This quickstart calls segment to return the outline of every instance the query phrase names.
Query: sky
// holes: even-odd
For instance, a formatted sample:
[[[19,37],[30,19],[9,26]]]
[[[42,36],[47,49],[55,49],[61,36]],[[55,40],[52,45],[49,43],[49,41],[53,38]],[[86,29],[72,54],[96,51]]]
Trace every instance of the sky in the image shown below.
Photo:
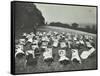
[[[51,22],[59,22],[71,24],[75,22],[79,24],[96,24],[96,7],[91,7],[77,6],[61,5],[47,4],[43,4],[35,3],[35,4],[40,11],[41,11],[43,16],[44,16],[46,22],[50,23]]]

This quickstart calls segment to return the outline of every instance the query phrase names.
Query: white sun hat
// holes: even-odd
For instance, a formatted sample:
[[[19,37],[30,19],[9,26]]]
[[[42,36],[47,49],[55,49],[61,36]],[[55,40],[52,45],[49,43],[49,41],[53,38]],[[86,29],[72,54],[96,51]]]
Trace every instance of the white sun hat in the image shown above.
[[[68,60],[70,59],[67,57],[66,56],[66,51],[62,49],[61,49],[59,50],[58,51],[59,57],[60,55],[59,61]]]

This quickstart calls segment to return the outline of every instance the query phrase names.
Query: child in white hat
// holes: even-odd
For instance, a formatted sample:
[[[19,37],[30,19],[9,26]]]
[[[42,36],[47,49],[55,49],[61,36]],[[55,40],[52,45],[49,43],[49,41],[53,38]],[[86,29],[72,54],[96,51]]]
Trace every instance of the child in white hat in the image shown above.
[[[69,63],[69,59],[70,58],[66,57],[66,50],[61,49],[57,51],[59,52],[58,53],[60,57],[58,61],[62,64],[65,65],[67,65]]]

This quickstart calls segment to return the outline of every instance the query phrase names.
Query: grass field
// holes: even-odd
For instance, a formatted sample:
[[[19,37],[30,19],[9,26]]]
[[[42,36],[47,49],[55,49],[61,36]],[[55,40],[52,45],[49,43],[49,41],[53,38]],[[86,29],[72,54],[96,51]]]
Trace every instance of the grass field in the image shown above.
[[[16,68],[16,73],[32,73],[41,72],[45,72],[60,71],[66,71],[77,70],[96,69],[97,67],[97,57],[96,59],[97,55],[97,50],[87,59],[86,60],[82,60],[82,63],[80,64],[71,62],[70,60],[70,63],[69,64],[64,66],[65,65],[61,65],[58,61],[58,57],[59,59],[58,54],[58,49],[60,48],[53,48],[54,61],[49,67],[43,60],[43,58],[42,53],[39,57],[38,59],[37,57],[37,65],[33,66],[24,66],[25,57],[24,56],[21,60],[15,59],[16,63],[15,70]],[[94,34],[83,32],[69,29],[63,28],[54,27],[50,27],[46,26],[47,27],[42,27],[37,30],[40,31],[51,31],[64,32],[68,32],[82,34],[86,34],[94,36],[95,40],[96,40],[96,35]],[[71,52],[70,49],[68,50],[67,51],[67,58],[68,56],[71,60]],[[81,54],[83,50],[79,50],[79,56]],[[96,41],[94,42],[96,43]]]
[[[45,31],[56,31],[60,33],[63,32],[68,32],[76,34],[83,34],[90,35],[96,37],[96,34],[89,33],[77,30],[66,28],[58,27],[52,26],[54,27],[50,26],[43,26],[39,28],[38,29],[38,30]]]

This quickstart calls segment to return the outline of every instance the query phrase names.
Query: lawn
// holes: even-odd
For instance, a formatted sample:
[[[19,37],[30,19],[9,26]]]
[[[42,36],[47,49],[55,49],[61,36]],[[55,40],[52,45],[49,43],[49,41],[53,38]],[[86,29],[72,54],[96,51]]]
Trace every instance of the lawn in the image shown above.
[[[30,73],[45,72],[50,72],[54,71],[52,72],[57,71],[68,71],[77,70],[96,69],[97,67],[97,57],[96,59],[97,55],[97,49],[91,56],[90,55],[88,59],[84,60],[83,59],[81,64],[77,63],[75,63],[71,61],[70,62],[68,65],[61,65],[58,61],[59,58],[58,53],[59,47],[57,48],[53,48],[53,51],[54,61],[49,67],[43,60],[42,52],[41,55],[40,54],[39,58],[37,58],[37,65],[33,66],[27,66],[23,65],[25,64],[25,57],[24,57],[20,60],[19,61],[16,57],[15,62],[16,62],[15,69],[15,73]],[[95,40],[95,44],[96,42],[96,35],[94,34],[83,32],[72,30],[64,28],[60,28],[56,27],[58,28],[54,27],[44,27],[46,28],[42,27],[44,28],[40,28],[37,30],[42,32],[43,31],[56,31],[61,33],[62,32],[68,32],[82,34],[86,34],[94,36]],[[69,48],[68,50],[66,50],[67,55],[65,55],[71,59],[71,52]],[[79,55],[81,54],[83,50],[85,50],[84,46],[83,48],[79,50]],[[21,36],[16,37],[18,38]]]

